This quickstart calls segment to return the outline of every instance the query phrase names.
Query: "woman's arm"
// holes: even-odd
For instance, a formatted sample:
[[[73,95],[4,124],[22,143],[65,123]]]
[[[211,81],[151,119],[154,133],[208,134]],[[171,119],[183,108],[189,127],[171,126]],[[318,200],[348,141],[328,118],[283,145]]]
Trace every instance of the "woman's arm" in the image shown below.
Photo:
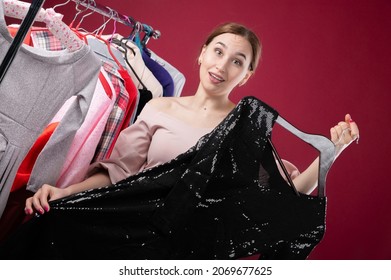
[[[359,138],[359,130],[357,125],[348,113],[345,117],[345,121],[340,122],[335,126],[330,129],[331,139],[336,147],[336,153],[335,158],[337,158],[346,147]],[[312,192],[316,188],[317,184],[319,164],[319,158],[317,158],[308,168],[293,180],[293,182],[297,190],[300,192],[308,194]]]
[[[106,186],[112,184],[108,174],[104,169],[100,173],[96,173],[82,182],[72,185],[66,188],[62,189],[49,185],[45,184],[31,197],[26,200],[25,213],[28,214],[33,214],[34,210],[42,214],[49,211],[50,207],[48,201],[58,199],[80,192],[87,190]]]
[[[66,196],[87,190],[106,186],[121,180],[140,171],[145,164],[152,135],[151,130],[151,125],[156,115],[156,111],[149,106],[145,106],[134,124],[121,131],[120,135],[117,140],[110,158],[94,163],[90,166],[87,179],[82,182],[61,189],[51,185],[45,184],[31,197],[26,200],[25,210],[26,214],[32,214],[36,211],[42,214],[50,210],[48,201],[62,198]]]
[[[316,158],[304,172],[300,173],[296,178],[292,180],[298,192],[309,194],[310,193],[316,188],[317,184],[318,174],[319,158]]]

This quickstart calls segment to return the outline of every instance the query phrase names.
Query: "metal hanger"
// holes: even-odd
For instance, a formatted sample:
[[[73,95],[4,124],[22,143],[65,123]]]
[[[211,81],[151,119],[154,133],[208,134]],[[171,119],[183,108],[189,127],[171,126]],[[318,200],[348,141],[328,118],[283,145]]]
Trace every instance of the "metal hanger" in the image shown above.
[[[324,197],[325,195],[326,180],[327,174],[331,167],[335,159],[335,154],[336,148],[333,142],[326,137],[322,135],[312,134],[306,133],[298,129],[282,117],[278,115],[276,122],[281,126],[286,129],[293,134],[319,151],[319,164],[318,187],[318,197]],[[295,193],[299,195],[283,163],[270,139],[269,140],[269,144],[270,144],[277,159],[287,178],[289,183],[293,188]]]

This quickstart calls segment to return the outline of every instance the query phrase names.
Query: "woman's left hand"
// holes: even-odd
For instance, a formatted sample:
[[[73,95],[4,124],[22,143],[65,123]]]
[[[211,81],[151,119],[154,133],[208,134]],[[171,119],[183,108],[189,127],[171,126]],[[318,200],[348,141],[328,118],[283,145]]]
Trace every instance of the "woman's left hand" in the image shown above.
[[[359,136],[359,130],[357,125],[352,119],[350,115],[351,114],[346,114],[345,119],[345,121],[341,121],[335,126],[330,129],[331,139],[335,145],[336,147],[336,156],[337,156],[348,146],[354,141],[356,140],[358,144]]]

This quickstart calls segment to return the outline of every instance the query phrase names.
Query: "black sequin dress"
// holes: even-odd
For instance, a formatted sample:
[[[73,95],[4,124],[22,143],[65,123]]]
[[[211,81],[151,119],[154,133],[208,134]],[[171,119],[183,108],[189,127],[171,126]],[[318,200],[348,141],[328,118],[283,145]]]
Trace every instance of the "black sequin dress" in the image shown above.
[[[302,194],[298,196],[280,175],[268,141],[278,114],[274,109],[254,97],[246,97],[240,101],[234,110],[210,133],[201,138],[194,147],[169,162],[144,171],[110,186],[84,192],[51,202],[51,211],[28,222],[0,248],[0,258],[5,259],[234,259],[260,253],[260,259],[305,259],[322,238],[325,230],[325,214],[326,198]]]

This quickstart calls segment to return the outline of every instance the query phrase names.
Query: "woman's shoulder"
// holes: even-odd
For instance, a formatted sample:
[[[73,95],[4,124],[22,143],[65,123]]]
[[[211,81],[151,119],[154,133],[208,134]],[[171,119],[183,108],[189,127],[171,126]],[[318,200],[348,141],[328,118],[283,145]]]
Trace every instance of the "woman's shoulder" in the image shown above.
[[[166,113],[179,108],[183,107],[185,100],[189,98],[190,97],[157,97],[159,98],[154,98],[150,100],[147,104],[155,110],[158,111],[164,112]]]

